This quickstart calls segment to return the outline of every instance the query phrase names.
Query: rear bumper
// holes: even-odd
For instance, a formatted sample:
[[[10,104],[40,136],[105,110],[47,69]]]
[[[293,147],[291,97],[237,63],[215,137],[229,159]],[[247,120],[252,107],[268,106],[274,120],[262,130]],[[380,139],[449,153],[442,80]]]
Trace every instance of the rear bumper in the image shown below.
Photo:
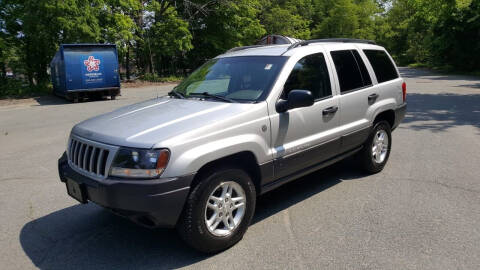
[[[77,183],[81,186],[87,200],[109,209],[118,214],[126,217],[137,223],[149,227],[172,227],[176,224],[188,195],[191,181],[193,180],[194,174],[180,177],[170,178],[162,178],[154,180],[138,180],[134,181],[112,180],[109,179],[100,181],[89,178],[74,171],[69,165],[65,153],[64,153],[58,162],[59,174],[61,181],[65,182],[69,179]]]
[[[108,87],[104,88],[94,88],[76,89],[67,90],[67,93],[82,92],[90,92],[107,91],[120,91],[120,87]]]
[[[72,97],[82,95],[87,95],[91,93],[101,93],[104,95],[108,96],[115,95],[115,96],[120,95],[120,87],[109,87],[105,88],[97,88],[77,89],[58,90],[54,90],[56,95],[67,97]]]
[[[404,104],[403,104],[399,106],[394,110],[395,114],[395,121],[393,126],[392,129],[393,130],[402,122],[404,118],[406,113],[407,105],[405,102]]]

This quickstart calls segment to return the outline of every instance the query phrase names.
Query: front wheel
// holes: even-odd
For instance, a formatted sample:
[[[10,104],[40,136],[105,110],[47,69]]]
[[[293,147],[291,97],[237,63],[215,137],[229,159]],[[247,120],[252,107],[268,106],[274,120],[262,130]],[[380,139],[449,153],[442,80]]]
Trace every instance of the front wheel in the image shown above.
[[[190,194],[179,222],[177,229],[181,237],[192,247],[202,252],[211,253],[219,252],[232,246],[239,241],[240,241],[248,228],[254,212],[256,195],[254,186],[250,177],[245,171],[238,169],[223,169],[209,173],[203,177]]]
[[[376,123],[363,148],[359,154],[359,158],[361,159],[362,169],[369,173],[377,173],[382,171],[388,160],[391,148],[392,141],[391,134],[391,128],[387,121],[380,121]]]

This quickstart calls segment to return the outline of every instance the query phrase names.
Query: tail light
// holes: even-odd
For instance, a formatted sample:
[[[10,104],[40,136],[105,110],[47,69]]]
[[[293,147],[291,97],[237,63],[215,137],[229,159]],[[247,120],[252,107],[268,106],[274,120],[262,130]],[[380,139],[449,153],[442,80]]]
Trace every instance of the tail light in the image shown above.
[[[402,92],[403,102],[407,101],[406,100],[406,92],[407,94],[406,84],[404,81],[402,84]]]

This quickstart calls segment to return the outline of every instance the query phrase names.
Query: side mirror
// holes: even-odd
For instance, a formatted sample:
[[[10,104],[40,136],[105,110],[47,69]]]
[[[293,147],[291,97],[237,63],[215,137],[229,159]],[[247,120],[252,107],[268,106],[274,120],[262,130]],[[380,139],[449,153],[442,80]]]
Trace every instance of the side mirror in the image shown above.
[[[312,106],[314,104],[314,100],[313,96],[310,91],[306,90],[291,90],[288,95],[287,100],[280,99],[276,104],[276,108],[277,112],[282,113],[295,108]]]

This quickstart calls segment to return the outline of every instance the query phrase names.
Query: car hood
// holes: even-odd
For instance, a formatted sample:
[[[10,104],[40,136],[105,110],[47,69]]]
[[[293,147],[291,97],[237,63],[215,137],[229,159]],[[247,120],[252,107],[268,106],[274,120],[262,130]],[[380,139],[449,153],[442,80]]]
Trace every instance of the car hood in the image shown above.
[[[146,148],[150,148],[162,141],[193,130],[198,129],[219,121],[223,121],[249,110],[254,104],[232,103],[187,99],[176,99],[168,97],[163,97],[127,106],[108,113],[91,118],[76,125],[73,129],[73,134],[91,140],[113,145]]]

